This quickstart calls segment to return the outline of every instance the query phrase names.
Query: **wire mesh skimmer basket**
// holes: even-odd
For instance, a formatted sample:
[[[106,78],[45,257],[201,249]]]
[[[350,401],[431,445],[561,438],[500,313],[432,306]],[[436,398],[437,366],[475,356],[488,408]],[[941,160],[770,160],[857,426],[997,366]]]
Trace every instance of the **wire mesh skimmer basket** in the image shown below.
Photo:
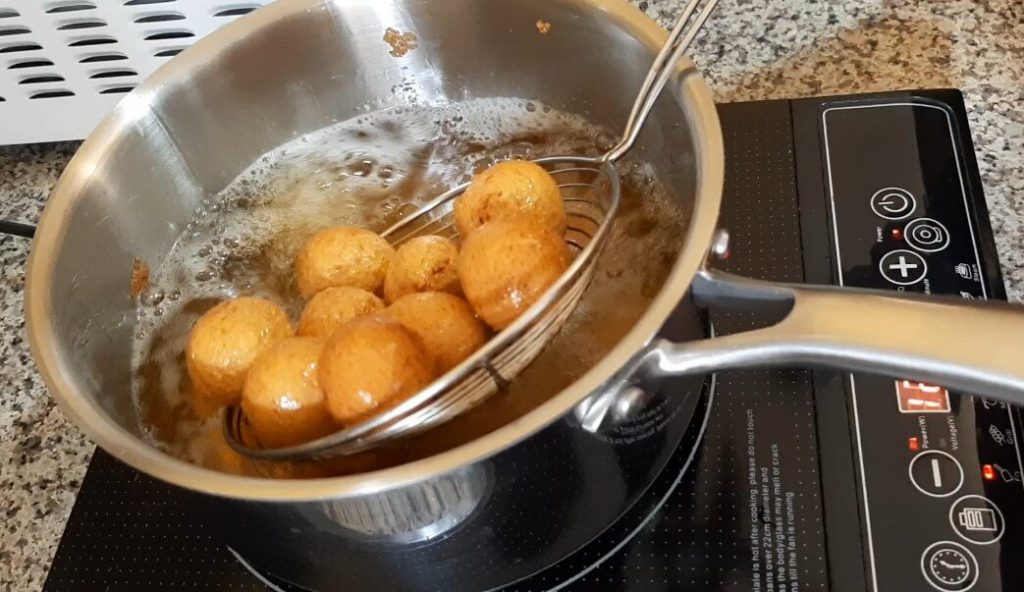
[[[238,405],[226,411],[224,428],[227,441],[238,452],[252,458],[272,460],[297,460],[353,454],[392,440],[422,432],[463,413],[505,388],[542,351],[570,316],[590,282],[599,255],[606,242],[620,202],[621,184],[614,164],[632,148],[663,87],[675,72],[675,65],[711,13],[718,0],[691,0],[652,66],[635,103],[621,141],[602,157],[556,156],[535,160],[559,182],[568,220],[565,239],[576,254],[567,271],[525,313],[466,360],[411,397],[362,422],[309,443],[283,448],[264,449],[246,445],[244,417]],[[455,236],[453,209],[455,200],[468,188],[468,183],[446,192],[381,234],[396,247],[416,236],[430,235]]]

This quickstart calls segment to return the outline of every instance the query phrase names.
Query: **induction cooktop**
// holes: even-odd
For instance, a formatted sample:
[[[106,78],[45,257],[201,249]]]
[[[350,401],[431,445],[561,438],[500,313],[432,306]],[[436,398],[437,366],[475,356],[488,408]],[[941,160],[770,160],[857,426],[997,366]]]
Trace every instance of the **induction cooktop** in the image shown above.
[[[892,377],[794,369],[729,371],[708,379],[693,401],[695,413],[674,455],[636,503],[592,541],[524,579],[505,582],[507,590],[710,591],[991,591],[1024,589],[1023,549],[1024,496],[1017,410],[975,395]],[[953,89],[729,104],[720,106],[727,161],[722,225],[732,233],[731,257],[719,267],[763,279],[949,295],[965,299],[1006,299],[961,94]],[[212,525],[222,502],[156,481],[96,451],[44,587],[46,591],[227,590],[305,590],[227,544]],[[402,588],[474,590],[474,580],[455,569],[409,581]],[[709,316],[719,334],[742,331],[764,323],[758,314],[712,310]],[[369,580],[344,583],[345,590],[384,590]],[[529,546],[529,532],[510,532],[522,546]]]

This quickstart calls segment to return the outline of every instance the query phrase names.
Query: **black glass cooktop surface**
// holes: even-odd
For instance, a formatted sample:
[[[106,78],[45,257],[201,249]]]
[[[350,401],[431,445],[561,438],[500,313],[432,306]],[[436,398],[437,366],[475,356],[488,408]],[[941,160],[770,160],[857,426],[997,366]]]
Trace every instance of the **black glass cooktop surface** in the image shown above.
[[[690,394],[693,418],[660,475],[611,527],[560,561],[506,587],[511,590],[746,591],[888,590],[991,591],[1024,589],[1020,527],[1024,512],[1017,411],[983,398],[893,378],[783,368],[722,373]],[[925,91],[723,105],[720,109],[726,148],[726,181],[722,226],[730,230],[732,256],[719,267],[756,278],[943,294],[970,299],[1005,298],[962,101],[957,91]],[[45,591],[226,590],[303,590],[232,548],[220,537],[225,503],[152,480],[98,451],[91,465],[45,585]],[[409,574],[400,589],[476,590],[455,560],[449,567]],[[709,312],[718,334],[748,330],[768,321],[756,313]],[[514,535],[521,545],[529,545],[529,516]],[[345,583],[344,589],[384,590],[370,581]]]

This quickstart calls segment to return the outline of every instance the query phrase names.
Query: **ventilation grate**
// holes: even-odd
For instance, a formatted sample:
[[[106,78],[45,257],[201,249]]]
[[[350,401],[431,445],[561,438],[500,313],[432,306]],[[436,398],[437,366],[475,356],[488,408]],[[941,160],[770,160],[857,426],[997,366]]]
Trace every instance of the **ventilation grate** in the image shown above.
[[[22,78],[18,83],[24,85],[58,82],[65,82],[65,79],[59,75],[54,75],[49,75],[33,76]]]
[[[121,53],[113,52],[108,52],[106,53],[98,53],[80,58],[77,63],[84,64],[88,64],[104,62],[127,60],[127,56]]]
[[[58,31],[75,31],[85,29],[90,29],[103,27],[107,27],[107,23],[105,21],[98,19],[77,19],[68,21],[58,27]]]
[[[54,14],[69,13],[87,10],[96,10],[96,5],[90,2],[78,1],[71,2],[51,3],[50,7],[46,9],[46,14]]]
[[[103,79],[127,77],[133,77],[139,75],[136,71],[129,69],[122,69],[120,70],[106,70],[97,72],[90,75],[90,79]]]
[[[127,85],[125,86],[113,86],[105,88],[99,92],[102,94],[123,94],[129,92],[136,87],[133,85]]]
[[[54,64],[51,60],[44,58],[30,58],[24,60],[16,61],[12,61],[8,67],[10,69],[25,69],[49,66],[53,66]]]
[[[29,96],[30,99],[40,99],[59,98],[76,96],[71,90],[52,90],[50,91],[44,91],[35,93]]]
[[[245,15],[259,8],[259,5],[249,4],[251,5],[243,5],[228,7],[223,7],[213,14],[216,17],[236,17]]]
[[[0,37],[7,37],[27,34],[31,33],[30,29],[20,26],[0,26]]]
[[[7,144],[82,139],[109,112],[125,93],[129,92],[154,70],[210,32],[267,4],[270,0],[0,0],[0,144]]]
[[[137,24],[158,23],[163,22],[185,20],[185,16],[179,13],[162,13],[160,14],[156,14],[148,15],[137,18],[134,22]]]
[[[180,30],[165,31],[152,33],[146,36],[144,40],[151,41],[159,41],[175,39],[186,39],[196,36],[191,30],[179,29]]]
[[[73,48],[78,47],[85,47],[97,45],[116,44],[117,40],[114,37],[100,36],[88,37],[69,42],[68,46]]]
[[[29,43],[21,43],[11,44],[4,46],[0,46],[0,53],[11,53],[41,50],[42,46],[31,42]]]

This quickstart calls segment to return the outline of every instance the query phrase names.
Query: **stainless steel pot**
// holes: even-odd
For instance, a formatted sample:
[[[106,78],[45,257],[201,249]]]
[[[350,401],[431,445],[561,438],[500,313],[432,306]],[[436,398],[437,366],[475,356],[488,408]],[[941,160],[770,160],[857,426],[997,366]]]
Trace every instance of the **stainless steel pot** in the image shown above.
[[[620,127],[664,32],[635,9],[614,0],[445,0],[283,0],[234,23],[181,54],[125,99],[82,147],[54,191],[37,232],[28,273],[26,311],[32,348],[44,379],[66,413],[106,450],[138,469],[185,488],[238,500],[292,503],[273,510],[283,533],[302,515],[332,516],[363,534],[378,532],[359,518],[382,499],[396,499],[486,470],[494,455],[530,444],[545,427],[574,425],[570,412],[578,406],[585,425],[598,428],[606,417],[631,415],[630,401],[645,409],[659,402],[636,394],[668,377],[742,366],[812,364],[896,374],[1024,403],[1024,314],[997,306],[975,306],[806,287],[778,286],[724,276],[704,268],[716,229],[722,187],[723,147],[712,96],[692,64],[683,64],[642,137],[637,156],[651,163],[689,216],[683,244],[667,282],[635,327],[596,365],[524,415],[473,440],[402,466],[351,477],[281,481],[228,476],[181,462],[146,444],[129,393],[134,306],[127,290],[134,257],[160,262],[202,198],[216,193],[265,152],[303,133],[403,100],[391,92],[397,83],[410,81],[422,100],[439,101],[492,96],[534,97],[613,128]],[[690,289],[697,301],[744,306],[779,305],[790,313],[775,327],[725,338],[689,340],[671,328]],[[420,47],[399,60],[381,38],[388,27],[417,34]],[[473,476],[472,495],[451,501],[459,523],[487,502],[487,489]],[[631,503],[628,495],[598,517],[606,524]],[[405,521],[413,531],[437,534],[422,518]],[[343,537],[323,519],[310,528]],[[538,19],[553,24],[548,35],[537,32]],[[677,428],[662,450],[683,437]],[[929,340],[905,338],[926,329]],[[887,330],[897,324],[910,329],[899,335]]]
[[[675,308],[702,262],[715,225],[722,184],[722,144],[711,94],[691,64],[686,64],[655,111],[636,154],[653,165],[692,219],[683,250],[666,286],[637,325],[606,358],[571,385],[519,419],[476,440],[415,463],[358,477],[291,481],[251,479],[217,473],[176,460],[145,443],[129,393],[134,306],[127,290],[134,257],[161,262],[202,198],[216,193],[265,152],[293,138],[364,112],[403,102],[391,90],[398,84],[411,81],[421,100],[434,101],[493,96],[536,97],[557,108],[584,114],[614,129],[623,124],[649,65],[666,33],[627,4],[605,0],[453,1],[283,0],[237,21],[184,52],[127,97],[86,141],[56,186],[38,228],[29,265],[26,308],[33,352],[51,391],[66,412],[104,448],[132,466],[178,485],[221,496],[274,502],[346,498],[382,492],[444,474],[486,458],[522,440],[569,413],[578,402],[599,389],[652,339]],[[400,59],[392,57],[382,35],[389,28],[417,33],[419,48]],[[553,24],[546,36],[535,28],[539,19]]]

